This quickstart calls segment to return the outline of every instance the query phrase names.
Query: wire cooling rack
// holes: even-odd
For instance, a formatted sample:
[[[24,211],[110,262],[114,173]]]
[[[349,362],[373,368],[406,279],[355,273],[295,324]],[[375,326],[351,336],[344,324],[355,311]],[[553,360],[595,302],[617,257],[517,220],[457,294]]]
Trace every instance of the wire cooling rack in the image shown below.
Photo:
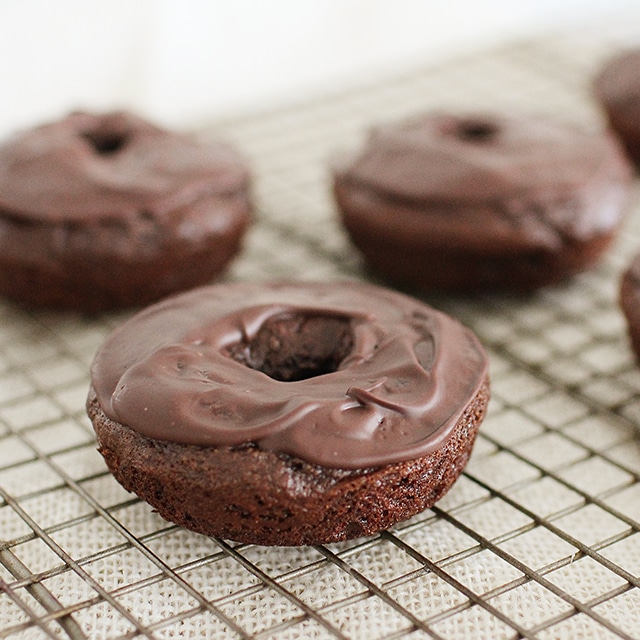
[[[425,298],[471,325],[487,346],[492,362],[493,399],[468,468],[447,496],[433,508],[379,535],[342,544],[300,548],[269,548],[237,544],[193,534],[166,522],[112,479],[98,453],[84,407],[90,359],[106,334],[128,314],[90,318],[54,313],[29,313],[0,302],[0,638],[244,638],[281,640],[299,638],[444,638],[640,638],[640,442],[636,428],[640,420],[640,370],[633,361],[616,299],[620,273],[640,244],[640,207],[635,206],[616,245],[597,269],[526,299],[503,297]],[[630,41],[635,17],[593,29],[516,45],[393,77],[349,92],[259,116],[219,124],[214,128],[236,141],[254,164],[259,214],[226,280],[368,278],[337,221],[329,194],[328,162],[332,154],[357,142],[369,125],[433,107],[506,109],[547,114],[598,128],[603,121],[588,92],[592,76],[605,58]]]

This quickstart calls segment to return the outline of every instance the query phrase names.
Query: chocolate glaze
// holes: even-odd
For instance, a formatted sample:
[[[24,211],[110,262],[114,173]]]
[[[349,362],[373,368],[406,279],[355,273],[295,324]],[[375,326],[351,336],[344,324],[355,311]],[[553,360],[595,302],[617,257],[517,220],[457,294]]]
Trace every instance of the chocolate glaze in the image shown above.
[[[342,190],[351,185],[387,201],[390,206],[407,207],[395,220],[388,220],[389,233],[400,233],[404,218],[411,216],[413,232],[419,233],[420,219],[414,219],[413,210],[426,218],[423,225],[433,231],[433,224],[441,225],[435,237],[452,235],[461,244],[496,247],[506,243],[547,248],[561,246],[567,237],[584,238],[617,226],[626,202],[629,169],[617,144],[610,135],[592,133],[545,119],[488,114],[455,115],[428,114],[399,123],[378,127],[359,151],[340,160],[335,167],[336,179]]]
[[[188,135],[170,132],[157,127],[129,113],[116,112],[104,115],[74,113],[63,119],[15,135],[0,146],[0,210],[7,214],[30,221],[70,222],[103,217],[115,222],[143,214],[150,218],[166,218],[174,211],[197,202],[202,198],[236,192],[246,187],[249,177],[245,166],[233,150],[219,143],[212,144]]]
[[[474,335],[456,321],[418,301],[392,291],[358,283],[297,284],[244,284],[207,287],[174,297],[146,309],[114,331],[97,353],[92,366],[92,382],[101,408],[109,418],[152,438],[187,444],[222,446],[256,445],[260,448],[285,453],[318,465],[349,469],[383,465],[424,456],[440,446],[488,376],[487,355]],[[248,350],[267,324],[298,317],[351,326],[349,339],[340,336],[341,349],[348,343],[349,351],[334,371],[291,381],[276,380],[237,357]]]

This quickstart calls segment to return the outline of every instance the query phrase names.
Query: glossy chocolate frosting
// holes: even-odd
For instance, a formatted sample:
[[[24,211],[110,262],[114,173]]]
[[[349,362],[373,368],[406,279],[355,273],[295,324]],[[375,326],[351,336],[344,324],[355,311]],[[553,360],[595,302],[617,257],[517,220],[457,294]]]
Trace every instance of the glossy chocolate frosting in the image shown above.
[[[337,162],[334,170],[338,181],[360,187],[387,200],[390,204],[411,207],[454,227],[460,215],[477,209],[479,216],[475,222],[467,216],[464,223],[469,235],[487,235],[487,229],[507,230],[511,238],[521,234],[541,246],[557,246],[565,236],[583,237],[615,227],[619,221],[627,195],[627,184],[630,173],[617,142],[607,134],[589,132],[543,118],[483,114],[457,115],[432,113],[375,128],[361,149]]]
[[[455,320],[410,297],[378,287],[356,283],[245,284],[210,286],[171,298],[144,310],[115,330],[96,354],[92,367],[92,383],[100,405],[108,417],[149,437],[185,444],[224,446],[253,445],[328,467],[363,468],[418,458],[440,447],[488,376],[487,356],[475,336]],[[342,326],[342,335],[334,335],[335,349],[348,349],[333,369],[311,377],[276,379],[258,369],[247,354],[269,324],[288,323],[293,317],[327,327],[314,333],[332,344],[331,332]],[[275,353],[282,347],[283,334],[274,333],[265,340]]]
[[[103,217],[115,221],[143,214],[153,218],[165,218],[173,211],[192,204],[206,197],[231,193],[246,188],[249,177],[243,162],[232,149],[222,144],[207,142],[185,134],[169,132],[127,112],[116,112],[100,115],[76,112],[61,120],[16,134],[0,146],[0,212],[31,221],[70,222]]]

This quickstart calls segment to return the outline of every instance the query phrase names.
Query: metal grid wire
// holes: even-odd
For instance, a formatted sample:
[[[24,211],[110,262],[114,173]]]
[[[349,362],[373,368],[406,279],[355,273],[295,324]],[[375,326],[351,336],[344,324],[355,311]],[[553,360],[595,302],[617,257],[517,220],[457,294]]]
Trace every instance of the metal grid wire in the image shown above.
[[[281,640],[299,638],[540,638],[640,638],[640,442],[635,428],[640,420],[640,370],[633,361],[616,299],[620,273],[640,244],[640,207],[635,207],[619,240],[600,267],[565,284],[524,299],[504,297],[425,298],[463,320],[477,332],[490,352],[494,395],[469,466],[449,494],[433,508],[377,536],[341,544],[300,548],[273,548],[239,545],[194,534],[167,523],[113,480],[96,450],[93,433],[84,412],[89,362],[105,335],[128,314],[88,318],[56,313],[30,313],[0,302],[0,638],[244,638]],[[434,107],[507,109],[547,114],[596,127],[603,123],[589,93],[590,80],[603,59],[632,39],[633,18],[617,23],[488,52],[427,69],[417,69],[369,86],[279,111],[215,125],[243,149],[254,165],[259,213],[241,256],[234,262],[228,281],[290,277],[319,280],[368,277],[338,224],[329,195],[327,163],[333,153],[356,142],[370,124]]]

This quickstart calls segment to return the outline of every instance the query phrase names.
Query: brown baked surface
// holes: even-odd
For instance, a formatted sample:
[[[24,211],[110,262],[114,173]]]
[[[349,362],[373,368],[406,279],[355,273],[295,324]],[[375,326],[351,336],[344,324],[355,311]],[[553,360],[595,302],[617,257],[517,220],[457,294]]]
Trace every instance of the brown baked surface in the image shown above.
[[[89,394],[87,409],[97,435],[100,451],[113,475],[125,487],[152,505],[165,519],[200,533],[247,543],[284,546],[328,543],[373,534],[430,507],[448,491],[467,463],[479,427],[485,415],[489,399],[488,377],[465,410],[447,439],[439,449],[419,459],[364,470],[347,470],[319,467],[290,456],[248,446],[240,447],[206,447],[179,444],[148,438],[108,418],[98,404],[93,388]]]
[[[338,183],[335,187],[336,200],[340,203],[342,220],[352,240],[361,252],[367,267],[374,274],[399,286],[415,287],[424,291],[469,292],[487,290],[504,290],[527,293],[543,286],[557,284],[595,265],[617,236],[618,225],[586,239],[566,238],[557,247],[524,247],[515,242],[512,247],[472,247],[454,237],[455,227],[445,234],[436,228],[423,232],[410,232],[407,237],[389,234],[385,227],[372,222],[371,211],[375,210],[378,216],[396,219],[404,217],[403,205],[385,202],[367,190],[351,185]],[[479,208],[471,215],[486,219],[484,208]]]

